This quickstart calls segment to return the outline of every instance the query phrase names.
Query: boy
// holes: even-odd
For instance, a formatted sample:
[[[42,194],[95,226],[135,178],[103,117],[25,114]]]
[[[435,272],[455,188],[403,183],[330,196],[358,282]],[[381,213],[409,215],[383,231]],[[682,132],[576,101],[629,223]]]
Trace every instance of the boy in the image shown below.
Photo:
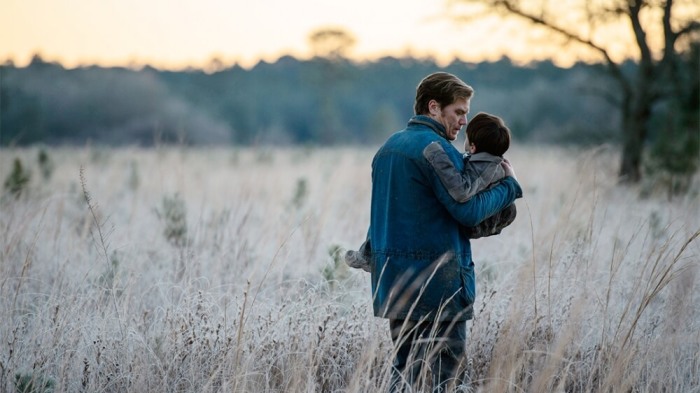
[[[457,202],[464,203],[478,193],[490,188],[505,177],[505,172],[501,164],[503,160],[503,154],[508,150],[510,143],[510,132],[501,118],[487,113],[479,113],[468,123],[466,131],[467,137],[465,144],[465,167],[463,172],[458,171],[439,143],[435,142],[428,145],[423,151],[423,155],[433,168],[450,195]],[[488,218],[475,227],[463,228],[465,235],[471,239],[500,234],[501,230],[513,222],[516,215],[516,205],[512,204]],[[351,267],[370,271],[371,247],[369,240],[365,240],[358,251],[351,250],[346,252],[345,261]]]

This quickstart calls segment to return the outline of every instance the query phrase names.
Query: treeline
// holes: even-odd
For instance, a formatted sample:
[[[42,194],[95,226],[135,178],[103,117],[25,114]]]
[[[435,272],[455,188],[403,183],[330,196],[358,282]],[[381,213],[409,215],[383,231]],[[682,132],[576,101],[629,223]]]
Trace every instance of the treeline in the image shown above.
[[[322,58],[301,60],[286,56],[273,63],[262,62],[250,69],[234,66],[211,72],[201,70],[165,71],[147,67],[140,69],[87,67],[68,69],[35,56],[27,67],[17,67],[9,61],[0,68],[0,143],[3,147],[36,144],[59,145],[88,143],[112,145],[151,145],[159,143],[218,144],[375,144],[403,126],[412,113],[415,86],[424,75],[439,70],[454,73],[475,87],[476,95],[472,102],[472,112],[485,111],[504,117],[518,140],[557,143],[597,143],[614,141],[618,136],[619,113],[602,97],[611,95],[608,77],[600,65],[577,64],[569,68],[560,68],[547,61],[517,67],[509,59],[475,64],[456,61],[443,68],[433,61],[404,58],[385,58],[372,62],[360,63]],[[636,66],[629,62],[624,69],[632,69]]]

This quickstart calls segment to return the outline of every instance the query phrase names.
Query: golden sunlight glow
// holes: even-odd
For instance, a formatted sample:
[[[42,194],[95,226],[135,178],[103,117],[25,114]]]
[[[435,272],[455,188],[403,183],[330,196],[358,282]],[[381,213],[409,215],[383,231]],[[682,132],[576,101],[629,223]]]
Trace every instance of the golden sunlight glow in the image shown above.
[[[382,56],[430,56],[445,64],[455,58],[469,61],[495,60],[505,55],[520,63],[543,59],[552,59],[563,66],[578,61],[600,61],[598,54],[566,42],[541,29],[535,31],[534,38],[526,39],[523,31],[533,27],[520,23],[503,23],[499,17],[489,16],[468,23],[455,21],[453,17],[469,8],[450,6],[446,3],[429,0],[361,0],[341,2],[314,0],[265,0],[244,2],[239,0],[129,0],[109,1],[73,0],[3,0],[0,14],[0,61],[11,59],[18,65],[26,64],[36,52],[47,60],[60,62],[69,67],[86,64],[113,65],[150,65],[165,68],[203,67],[215,57],[225,64],[237,63],[243,66],[252,66],[260,60],[273,61],[286,54],[304,58],[311,56],[308,39],[309,34],[318,28],[331,27],[343,29],[355,37],[356,43],[349,55],[356,60],[375,59]],[[631,49],[629,33],[624,30],[606,28],[598,30],[598,38],[603,38],[618,59],[636,55]]]

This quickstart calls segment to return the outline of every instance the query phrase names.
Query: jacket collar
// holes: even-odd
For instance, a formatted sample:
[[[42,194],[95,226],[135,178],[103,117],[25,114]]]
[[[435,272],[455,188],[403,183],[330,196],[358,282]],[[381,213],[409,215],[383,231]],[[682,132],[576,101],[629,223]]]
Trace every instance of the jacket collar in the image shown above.
[[[441,124],[429,117],[424,115],[416,115],[409,120],[408,124],[409,126],[414,125],[421,125],[426,126],[433,130],[437,134],[446,139],[445,127]]]
[[[483,152],[478,152],[480,153],[471,154],[467,153],[466,155],[469,159],[469,160],[473,162],[478,161],[488,162],[492,162],[500,164],[503,160],[503,158],[498,156],[493,155],[489,153]]]

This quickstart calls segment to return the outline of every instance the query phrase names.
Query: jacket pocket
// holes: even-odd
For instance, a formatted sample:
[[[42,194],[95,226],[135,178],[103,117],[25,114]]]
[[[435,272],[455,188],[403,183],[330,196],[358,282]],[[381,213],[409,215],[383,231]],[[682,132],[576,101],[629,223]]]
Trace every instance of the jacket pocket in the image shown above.
[[[461,293],[463,297],[467,307],[471,307],[475,301],[476,295],[476,285],[474,269],[474,263],[471,261],[469,267],[460,267],[460,273],[462,284]]]

